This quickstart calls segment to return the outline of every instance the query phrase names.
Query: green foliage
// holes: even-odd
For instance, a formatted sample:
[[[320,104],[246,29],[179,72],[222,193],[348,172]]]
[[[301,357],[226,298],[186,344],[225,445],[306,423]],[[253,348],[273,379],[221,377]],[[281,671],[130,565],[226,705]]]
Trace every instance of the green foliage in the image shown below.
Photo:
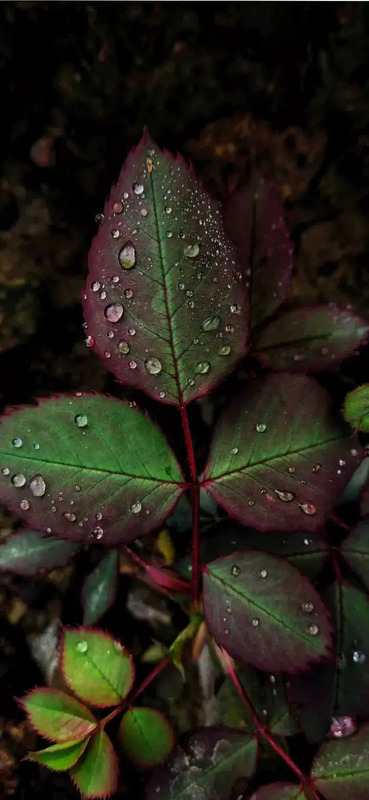
[[[132,687],[134,676],[134,666],[132,657],[123,647],[120,643],[101,631],[91,631],[80,627],[79,631],[66,629],[63,638],[61,650],[61,657],[63,673],[70,688],[85,701],[99,707],[106,707],[116,705],[124,699]]]
[[[55,771],[67,771],[76,763],[86,748],[90,740],[89,736],[84,738],[73,740],[53,745],[43,750],[29,753],[27,759],[34,761]],[[55,721],[55,728],[57,728],[57,721]]]
[[[118,579],[118,554],[117,550],[110,550],[105,556],[87,578],[84,584],[82,592],[82,598],[84,610],[84,616],[83,621],[84,625],[91,625],[97,622],[113,603],[116,595]]]
[[[360,430],[364,432],[369,432],[369,385],[367,384],[358,387],[346,396],[343,411],[344,416],[347,422],[351,424],[355,430]]]
[[[132,762],[145,767],[158,764],[165,760],[171,751],[175,740],[174,733],[170,725],[160,712],[151,708],[138,707],[130,709],[124,714],[119,730],[119,742],[124,753]]]
[[[30,692],[23,701],[23,705],[32,724],[41,735],[53,741],[62,742],[74,740],[90,734],[96,727],[97,723],[89,709],[74,698],[62,692],[46,688],[44,689],[36,689]]]

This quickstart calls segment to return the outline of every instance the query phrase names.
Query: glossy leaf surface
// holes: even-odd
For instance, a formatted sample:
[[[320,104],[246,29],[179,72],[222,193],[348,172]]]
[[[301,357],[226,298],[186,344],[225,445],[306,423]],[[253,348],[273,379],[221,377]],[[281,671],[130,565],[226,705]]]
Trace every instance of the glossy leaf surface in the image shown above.
[[[167,758],[175,742],[175,736],[171,725],[161,713],[153,708],[139,707],[129,709],[124,715],[119,728],[119,741],[124,754],[133,762],[144,767],[161,763]]]
[[[259,718],[267,723],[270,731],[278,736],[288,736],[297,732],[297,726],[292,714],[291,710],[286,701],[282,678],[272,675],[266,675],[254,669],[240,666],[237,671],[241,683],[245,690],[254,710]],[[245,732],[255,733],[255,726],[251,716],[238,694],[230,677],[226,676],[217,693],[216,718],[217,722],[236,728]]]
[[[108,544],[130,540],[149,532],[164,520],[183,491],[181,472],[174,456],[161,433],[148,417],[126,403],[104,396],[87,394],[80,396],[63,396],[42,401],[35,407],[28,407],[4,416],[0,428],[0,498],[17,516],[46,533],[88,543],[95,540]]]
[[[273,313],[283,301],[289,291],[293,264],[293,251],[290,238],[283,219],[283,205],[272,183],[260,174],[254,174],[248,185],[237,190],[230,196],[225,208],[225,217],[226,227],[237,248],[244,272],[250,284],[253,327]]]
[[[307,796],[304,791],[298,784],[278,782],[261,787],[251,796],[250,800],[307,800]]]
[[[314,762],[311,774],[315,784],[326,800],[367,800],[369,789],[369,727],[366,723],[356,735],[347,739],[331,741],[322,746]]]
[[[350,566],[360,577],[369,592],[369,519],[365,519],[358,523],[358,524],[344,541],[341,548],[343,556]]]
[[[85,737],[87,738],[74,740],[53,745],[43,750],[29,753],[27,759],[34,761],[55,771],[65,771],[71,768],[78,760],[86,748],[89,741],[89,737]]]
[[[112,706],[120,703],[130,691],[134,678],[134,666],[131,654],[126,651],[121,644],[103,631],[81,628],[71,630],[66,628],[63,639],[61,650],[61,665],[64,676],[71,689],[84,700],[95,706],[103,707]]]
[[[82,592],[82,601],[84,610],[83,625],[91,625],[98,621],[103,614],[108,610],[114,601],[116,595],[118,579],[118,552],[115,550],[111,550],[104,557],[90,574],[85,581]]]
[[[248,324],[248,301],[234,246],[225,234],[219,204],[208,195],[182,157],[161,150],[145,133],[138,146],[131,151],[105,205],[103,222],[93,241],[89,257],[89,273],[83,301],[89,336],[93,337],[95,351],[118,380],[142,390],[156,399],[177,405],[204,395],[230,371],[245,353]]]
[[[299,372],[325,370],[330,369],[347,357],[354,354],[357,349],[366,342],[369,331],[368,323],[348,309],[331,304],[317,306],[299,307],[285,312],[272,321],[262,330],[254,343],[254,349],[263,366],[279,370],[290,370]]]
[[[96,722],[90,710],[74,698],[62,692],[46,688],[33,689],[21,702],[34,728],[43,736],[53,741],[64,742],[87,736],[96,728]]]
[[[79,546],[75,543],[57,539],[53,537],[44,537],[39,531],[25,530],[10,537],[5,544],[0,547],[0,571],[8,571],[29,576],[35,575],[39,570],[50,570],[65,566],[72,557],[78,552]]]
[[[204,613],[208,628],[218,645],[222,646],[235,658],[261,669],[273,672],[295,672],[328,655],[331,641],[331,625],[328,613],[320,597],[308,580],[286,561],[274,556],[256,551],[238,552],[210,563],[204,569]]]
[[[249,384],[234,401],[228,405],[221,416],[215,431],[203,482],[206,489],[230,514],[245,524],[252,525],[262,531],[275,530],[318,530],[330,513],[335,502],[361,458],[361,450],[344,424],[331,413],[325,391],[312,379],[305,376],[292,376],[281,373],[256,380]]]
[[[346,396],[343,411],[345,419],[353,426],[355,430],[360,430],[364,432],[369,432],[369,384],[366,384],[358,387]]]
[[[146,789],[146,800],[193,800],[197,797],[211,798],[211,800],[227,800],[231,797],[234,785],[240,786],[240,780],[246,786],[255,769],[257,753],[256,740],[245,734],[223,726],[218,726],[199,729],[188,734],[174,750],[167,764],[155,771]]]
[[[83,755],[77,763],[71,770],[72,779],[84,798],[105,798],[110,796],[116,791],[118,780],[118,765],[116,755],[112,745],[105,731],[101,731],[92,737]]]

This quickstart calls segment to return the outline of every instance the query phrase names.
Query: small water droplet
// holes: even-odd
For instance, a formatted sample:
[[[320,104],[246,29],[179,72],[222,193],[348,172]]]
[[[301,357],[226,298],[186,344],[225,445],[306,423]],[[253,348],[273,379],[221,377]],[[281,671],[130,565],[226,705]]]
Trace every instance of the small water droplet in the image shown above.
[[[256,431],[259,432],[265,432],[267,427],[265,423],[257,423],[256,426]]]
[[[263,577],[263,579],[267,577],[268,573],[266,569],[261,569],[263,570],[260,570],[259,574],[262,579]]]
[[[97,521],[101,521],[102,517],[103,516],[101,512],[97,512],[95,516],[95,518]]]
[[[178,288],[181,292],[182,291],[185,289],[185,284],[183,282],[179,282],[181,283],[178,283]]]
[[[224,356],[230,355],[231,349],[230,345],[224,345],[219,348],[219,355]]]
[[[294,499],[295,495],[293,492],[287,491],[282,491],[275,489],[274,491],[275,493],[282,502],[290,502]]]
[[[312,602],[304,602],[301,607],[303,612],[305,613],[309,613],[310,614],[314,610],[314,606]]]
[[[22,439],[18,437],[17,437],[12,440],[12,442],[13,446],[17,448],[21,447],[22,445]]]
[[[128,332],[130,336],[135,336],[136,334],[136,329],[132,328],[130,328],[129,327]]]
[[[92,283],[91,288],[93,292],[98,292],[100,290],[101,286],[101,284],[97,281],[96,281]]]
[[[135,266],[136,260],[136,251],[134,246],[131,241],[127,241],[122,248],[119,253],[118,257],[120,265],[124,269],[130,269]]]
[[[29,502],[25,499],[23,499],[22,501],[21,499],[20,505],[19,503],[21,509],[24,510],[29,510],[30,506]]]
[[[187,304],[190,309],[192,309],[196,306],[195,305],[194,301],[191,300],[187,302],[189,303]]]
[[[144,187],[141,183],[135,182],[132,187],[133,190],[136,195],[141,195],[144,191]]]
[[[351,454],[354,458],[355,457],[358,455],[358,451],[355,449],[351,449]]]
[[[353,652],[352,660],[357,664],[361,664],[365,663],[366,659],[366,658],[365,654],[361,651],[357,650]]]
[[[121,354],[126,355],[129,353],[130,349],[129,344],[124,340],[122,340],[118,343],[117,348],[118,350]]]
[[[88,649],[88,645],[87,641],[83,640],[79,642],[78,641],[76,648],[80,653],[85,653]]]
[[[319,633],[319,629],[317,624],[313,623],[310,623],[307,627],[307,632],[314,636],[318,634]]]
[[[77,427],[82,428],[86,427],[88,424],[88,419],[87,415],[83,414],[79,414],[75,417],[74,421],[77,426]]]
[[[114,214],[118,214],[122,213],[123,209],[123,205],[120,201],[113,203],[112,209]]]
[[[200,374],[205,374],[209,371],[210,367],[210,366],[209,362],[204,361],[206,362],[199,362],[196,364],[195,371]]]
[[[85,340],[85,345],[86,343],[87,347],[93,347],[95,343],[95,341],[93,337],[89,335]]]
[[[101,300],[105,300],[107,296],[106,291],[104,290],[99,293],[99,296]]]
[[[2,469],[2,474],[6,476],[9,475],[10,471],[9,468],[5,467],[3,468]]]
[[[137,367],[137,362],[133,360],[129,361],[129,368],[132,369],[136,369]]]
[[[103,530],[100,526],[96,526],[91,532],[91,537],[97,540],[100,540],[103,536],[104,531]],[[86,519],[85,517],[85,521],[88,521],[87,517]]]
[[[46,483],[42,475],[35,475],[31,480],[29,484],[30,490],[34,497],[44,497],[46,490]]]
[[[318,463],[316,464],[315,464],[312,470],[313,473],[318,473],[320,470],[322,465]]]
[[[238,447],[234,446],[231,450],[232,455],[236,455],[239,451]]]
[[[123,315],[124,311],[123,306],[119,303],[114,303],[109,305],[105,309],[104,314],[107,320],[112,323],[116,323],[120,320]]]
[[[198,256],[199,254],[199,246],[196,242],[196,244],[188,245],[184,248],[184,253],[186,257],[190,258],[194,258]]]
[[[133,296],[133,290],[131,289],[125,289],[124,291],[124,295],[127,299],[131,299]]]
[[[118,275],[114,275],[112,278],[112,282],[115,283],[119,283],[119,279],[120,280]]]
[[[160,360],[154,357],[145,360],[145,367],[146,369],[151,375],[155,375],[159,374],[162,370],[162,366]]]
[[[136,514],[140,512],[142,508],[142,505],[140,501],[137,501],[131,505],[130,508],[130,509],[132,513]]]
[[[339,464],[340,466],[344,466],[346,465],[346,461],[343,459],[339,459]]]
[[[289,466],[288,468],[288,472],[291,474],[295,473],[296,469],[294,466]]]
[[[160,399],[164,399],[165,397],[166,396],[164,391],[160,391],[159,393],[159,397]]]
[[[226,332],[232,334],[234,331],[234,326],[230,324],[227,324],[225,328]]]
[[[230,307],[230,312],[233,314],[240,314],[241,312],[241,305],[237,304],[232,304]]]
[[[309,503],[302,503],[304,504],[300,504],[300,507],[303,512],[307,515],[314,515],[316,512],[316,508],[313,504]]]
[[[111,232],[111,234],[112,238],[116,239],[119,238],[120,233],[118,229],[113,229]]]
[[[21,473],[16,473],[11,479],[12,484],[17,488],[22,487],[26,483],[26,479],[24,475]],[[9,474],[9,469],[8,472],[3,474]]]
[[[203,321],[202,326],[203,331],[212,331],[217,329],[220,323],[220,317],[216,315],[212,315],[214,316],[209,317]]]
[[[330,735],[334,738],[345,738],[352,735],[356,730],[356,723],[354,718],[347,716],[341,716],[343,717],[332,718],[330,730]]]
[[[76,514],[72,512],[64,512],[63,515],[66,520],[72,522],[76,521]]]
[[[254,627],[258,627],[260,623],[260,622],[259,618],[253,618],[251,622],[252,626]]]
[[[167,215],[171,214],[172,210],[173,209],[169,206],[165,206],[165,212]]]
[[[80,485],[75,484],[77,485],[75,485],[75,490],[79,492],[81,489]]]
[[[231,572],[232,576],[237,577],[240,575],[241,571],[240,567],[237,565],[233,565],[231,569]]]
[[[100,225],[103,223],[105,218],[103,213],[97,213],[95,216],[95,222]]]
[[[166,234],[167,238],[172,238],[173,234],[172,231],[167,231]]]

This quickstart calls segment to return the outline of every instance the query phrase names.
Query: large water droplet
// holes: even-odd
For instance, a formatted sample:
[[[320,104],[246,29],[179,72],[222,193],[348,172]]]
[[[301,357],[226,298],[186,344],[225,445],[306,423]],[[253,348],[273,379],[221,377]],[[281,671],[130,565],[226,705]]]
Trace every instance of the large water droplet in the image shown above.
[[[134,246],[131,241],[127,241],[122,248],[119,253],[118,257],[120,265],[124,269],[130,269],[135,266],[136,260],[136,251]]]
[[[319,633],[319,629],[317,624],[313,623],[310,623],[307,627],[307,632],[314,636],[318,634]]]
[[[21,473],[16,473],[11,479],[12,484],[16,487],[16,488],[24,486],[26,480],[25,476]],[[8,472],[3,474],[9,474],[9,469]]]
[[[356,723],[354,718],[347,716],[341,716],[343,717],[332,718],[330,733],[333,738],[345,738],[352,735],[356,730]]]
[[[46,483],[44,479],[41,475],[35,475],[31,480],[29,486],[30,490],[34,497],[44,497],[46,490]]]
[[[162,365],[159,359],[153,357],[145,360],[145,367],[148,372],[152,375],[156,375],[160,373],[162,370]]]
[[[100,282],[96,281],[92,283],[91,288],[93,292],[96,292],[100,290],[101,286]]]
[[[304,602],[301,607],[303,612],[306,613],[312,613],[313,609],[314,611],[314,606],[312,602]]]
[[[105,309],[104,313],[107,320],[112,323],[116,323],[120,320],[123,315],[124,311],[123,306],[119,303],[115,303],[108,305]]]
[[[141,195],[144,191],[144,187],[141,183],[135,182],[132,187],[135,194],[137,195]]]
[[[237,577],[240,575],[241,571],[240,567],[237,565],[233,565],[231,569],[231,572],[232,576]]]
[[[140,512],[142,508],[142,505],[140,501],[137,501],[131,505],[130,508],[130,509],[132,513],[136,514]]]
[[[257,423],[256,426],[256,431],[259,432],[265,432],[267,427],[265,423]]]
[[[205,374],[209,371],[210,367],[210,366],[209,362],[203,361],[205,362],[199,362],[196,364],[195,371],[200,374]]]
[[[22,439],[18,437],[17,437],[12,440],[12,442],[13,446],[17,448],[21,447],[22,445]]]
[[[1,471],[3,475],[8,476],[10,472],[9,468],[5,467],[4,466]]]
[[[308,515],[314,515],[316,512],[316,508],[313,504],[309,503],[302,503],[304,504],[300,504],[300,507],[303,512],[304,513]]]
[[[365,663],[366,659],[366,658],[365,654],[361,651],[357,650],[353,652],[352,660],[353,658],[354,663],[361,664]]]
[[[87,415],[83,414],[77,414],[74,420],[77,427],[82,428],[86,427],[88,424],[88,419]]]
[[[83,640],[79,642],[78,641],[76,648],[80,653],[85,653],[88,649],[88,645],[87,641]]]
[[[199,246],[196,242],[196,244],[188,245],[184,248],[184,255],[190,258],[194,258],[198,256],[199,254]]]
[[[216,315],[212,315],[214,316],[209,317],[203,321],[202,326],[203,331],[212,331],[217,329],[220,323],[220,317]]]
[[[129,344],[124,340],[122,340],[118,343],[117,348],[118,350],[121,354],[126,355],[129,353],[130,349]]]
[[[293,493],[289,491],[282,491],[275,489],[275,493],[282,502],[291,502],[294,498],[295,497],[294,493]]]

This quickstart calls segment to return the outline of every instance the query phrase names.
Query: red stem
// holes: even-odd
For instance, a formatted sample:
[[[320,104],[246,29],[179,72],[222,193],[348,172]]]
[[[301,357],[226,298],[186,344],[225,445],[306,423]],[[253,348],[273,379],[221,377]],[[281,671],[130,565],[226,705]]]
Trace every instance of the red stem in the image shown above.
[[[319,796],[309,778],[304,774],[290,757],[279,745],[274,739],[266,727],[260,722],[256,713],[239,680],[238,676],[231,660],[227,652],[222,649],[221,653],[224,666],[227,672],[231,678],[236,689],[240,697],[251,716],[257,731],[271,746],[280,757],[298,777],[302,784],[310,789],[315,799],[319,800]]]
[[[143,681],[135,692],[131,694],[118,706],[108,715],[100,721],[99,726],[102,728],[116,716],[126,707],[131,705],[137,698],[164,669],[169,663],[171,659],[164,658],[149,674]]]
[[[194,449],[191,435],[187,413],[187,409],[185,404],[181,404],[180,408],[181,418],[184,435],[186,446],[192,484],[197,483],[197,470]]]
[[[197,470],[194,450],[188,418],[186,405],[182,404],[180,408],[181,418],[183,430],[186,446],[192,486],[191,493],[192,521],[192,541],[191,545],[192,561],[192,602],[195,610],[198,608],[200,600],[200,559],[199,536],[199,485],[197,475]]]

